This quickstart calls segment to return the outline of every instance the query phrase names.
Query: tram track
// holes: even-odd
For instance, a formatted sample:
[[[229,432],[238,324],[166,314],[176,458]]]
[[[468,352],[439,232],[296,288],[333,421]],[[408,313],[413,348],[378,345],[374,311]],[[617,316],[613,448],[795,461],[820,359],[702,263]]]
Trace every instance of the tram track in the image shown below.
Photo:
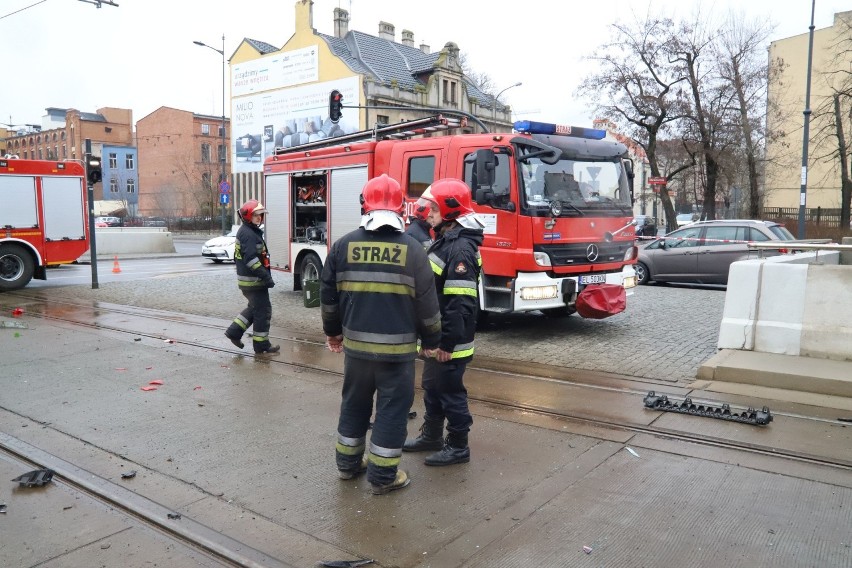
[[[478,390],[476,381],[472,381],[468,391],[471,400],[509,411],[531,413],[617,431],[654,436],[660,438],[790,460],[848,471],[852,471],[852,460],[825,456],[675,429],[655,424],[667,413],[651,410],[656,416],[646,424],[624,420],[608,419],[594,413],[580,412],[575,409],[543,406],[489,395],[487,390]],[[635,398],[638,405],[647,391],[636,388],[637,383],[659,391],[673,386],[662,382],[645,381],[616,376],[605,385],[571,379],[574,374],[563,368],[541,364],[533,366],[539,374],[531,374],[529,362],[504,360],[495,361],[479,358],[469,369],[469,373],[479,373],[506,378],[520,378],[549,385],[554,388],[573,388],[591,392],[596,391]],[[159,340],[166,340],[188,347],[252,357],[244,351],[184,338],[166,338],[162,333],[146,332],[131,327],[96,322],[97,317],[86,321],[46,310],[31,311],[29,315],[57,321],[72,325]],[[197,327],[219,330],[222,325],[210,322],[201,317],[129,306],[99,304],[95,309],[101,314],[105,313],[175,324],[188,324]],[[262,359],[268,364],[281,365],[318,372],[341,375],[341,370],[301,360],[283,360],[278,357]],[[309,345],[319,351],[325,350],[321,338],[300,331],[286,330],[289,335],[275,339],[286,344]],[[804,415],[800,413],[772,411],[775,417],[840,427],[844,426],[824,417]],[[93,309],[91,305],[65,301],[50,300],[51,305]],[[719,406],[725,401],[692,397],[696,404]],[[710,418],[692,417],[688,420],[714,420]],[[689,396],[692,391],[679,387]],[[22,294],[25,298],[34,299],[30,295]]]

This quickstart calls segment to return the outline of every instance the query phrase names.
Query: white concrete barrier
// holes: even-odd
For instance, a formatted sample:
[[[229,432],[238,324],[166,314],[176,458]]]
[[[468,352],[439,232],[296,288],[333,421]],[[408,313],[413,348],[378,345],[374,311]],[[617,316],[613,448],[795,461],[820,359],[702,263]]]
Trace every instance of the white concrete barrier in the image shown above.
[[[731,266],[718,344],[719,349],[733,349],[840,360],[852,360],[852,266],[839,264],[840,254],[834,251],[819,251],[734,262]]]
[[[115,255],[128,254],[167,253],[175,253],[175,248],[171,232],[165,228],[155,227],[101,227],[95,229],[96,248],[99,256],[107,254]]]

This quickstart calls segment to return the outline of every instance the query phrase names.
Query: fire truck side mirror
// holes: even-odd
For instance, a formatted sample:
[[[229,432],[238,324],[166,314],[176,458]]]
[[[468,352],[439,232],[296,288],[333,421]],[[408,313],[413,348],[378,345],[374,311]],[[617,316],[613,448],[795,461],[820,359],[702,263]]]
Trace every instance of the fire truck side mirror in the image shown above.
[[[100,157],[90,156],[86,165],[87,177],[90,184],[94,185],[102,180],[102,165]]]
[[[342,116],[342,106],[343,96],[338,90],[334,90],[330,93],[329,102],[329,118],[334,124],[338,123]]]
[[[475,155],[474,174],[477,188],[474,189],[493,186],[495,180],[496,158],[493,152],[489,149],[478,149]]]

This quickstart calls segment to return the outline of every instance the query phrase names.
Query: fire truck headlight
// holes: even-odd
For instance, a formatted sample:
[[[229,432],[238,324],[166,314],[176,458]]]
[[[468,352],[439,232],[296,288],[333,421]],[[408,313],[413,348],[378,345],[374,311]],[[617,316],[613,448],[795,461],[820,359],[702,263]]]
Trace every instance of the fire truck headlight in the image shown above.
[[[558,287],[555,285],[549,285],[545,286],[534,286],[521,288],[520,292],[522,300],[539,300],[556,298],[558,295]]]
[[[551,266],[551,262],[549,257],[550,256],[543,252],[533,252],[534,259],[537,265],[547,267]]]
[[[638,254],[638,247],[633,246],[628,248],[625,252],[624,261],[627,262],[637,258]]]

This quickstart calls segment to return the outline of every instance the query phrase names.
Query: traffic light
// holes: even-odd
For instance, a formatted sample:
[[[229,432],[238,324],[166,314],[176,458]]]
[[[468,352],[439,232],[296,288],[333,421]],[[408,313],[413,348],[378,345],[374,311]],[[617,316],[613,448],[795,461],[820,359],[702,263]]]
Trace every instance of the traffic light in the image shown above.
[[[330,95],[329,102],[329,118],[333,123],[337,123],[340,119],[342,115],[342,107],[343,95],[337,90],[333,90]]]
[[[102,167],[101,158],[96,156],[90,156],[86,165],[87,178],[90,184],[94,185],[102,180]]]

